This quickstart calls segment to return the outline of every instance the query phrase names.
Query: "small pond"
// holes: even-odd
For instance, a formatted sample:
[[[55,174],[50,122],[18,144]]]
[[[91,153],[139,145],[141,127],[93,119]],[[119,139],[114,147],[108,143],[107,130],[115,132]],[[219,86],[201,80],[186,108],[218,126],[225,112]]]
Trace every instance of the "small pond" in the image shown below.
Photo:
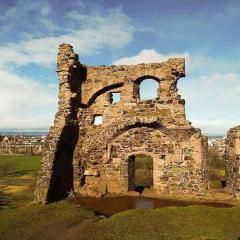
[[[144,197],[122,196],[116,196],[112,197],[105,197],[101,198],[87,197],[76,197],[74,200],[75,203],[85,208],[93,211],[97,214],[106,216],[107,217],[111,216],[114,214],[131,209],[139,209],[146,208],[151,209],[164,207],[171,206],[183,206],[181,207],[192,205],[203,205],[222,208],[228,207],[232,207],[232,205],[227,203],[206,202],[186,201],[179,200],[161,199],[152,198]]]

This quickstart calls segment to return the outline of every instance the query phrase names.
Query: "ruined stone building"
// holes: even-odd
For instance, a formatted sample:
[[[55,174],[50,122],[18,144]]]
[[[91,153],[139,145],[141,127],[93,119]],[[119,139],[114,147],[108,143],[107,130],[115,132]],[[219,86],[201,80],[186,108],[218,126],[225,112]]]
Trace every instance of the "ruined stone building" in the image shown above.
[[[231,128],[228,132],[226,142],[226,181],[228,190],[232,193],[232,195],[238,198],[240,198],[240,126],[236,126],[238,127]]]
[[[157,197],[164,193],[171,194],[204,195],[208,186],[206,164],[206,140],[201,134],[200,130],[192,127],[190,122],[186,120],[185,111],[185,102],[178,93],[177,84],[178,80],[185,76],[185,60],[181,58],[172,58],[162,63],[142,64],[127,66],[86,66],[81,64],[70,45],[62,44],[59,49],[57,64],[57,70],[59,81],[59,94],[58,111],[55,117],[54,125],[50,130],[45,147],[45,152],[35,194],[37,201],[44,203],[61,199],[67,196],[72,190],[83,195],[90,195],[99,196],[108,193],[127,194],[135,189],[135,155],[144,154],[153,158],[153,192]],[[159,85],[156,98],[149,100],[141,100],[139,89],[142,82],[149,78],[154,79]],[[114,95],[118,95],[118,101],[114,101]]]

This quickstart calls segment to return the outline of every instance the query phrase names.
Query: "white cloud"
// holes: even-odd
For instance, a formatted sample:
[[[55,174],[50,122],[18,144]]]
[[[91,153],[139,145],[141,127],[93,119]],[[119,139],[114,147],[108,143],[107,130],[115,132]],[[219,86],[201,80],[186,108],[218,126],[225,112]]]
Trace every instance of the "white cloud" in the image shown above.
[[[231,72],[227,73],[217,73],[213,72],[208,75],[204,75],[202,76],[199,74],[193,77],[191,76],[187,77],[187,79],[179,82],[179,88],[182,95],[186,98],[187,102],[201,101],[205,98],[209,98],[209,101],[216,101],[216,99],[221,102],[230,100],[222,97],[227,96],[237,96],[238,92],[240,93],[239,88],[240,88],[239,83],[239,78],[237,74]]]
[[[210,119],[193,119],[194,125],[196,127],[202,129],[202,131],[203,133],[212,135],[217,134],[224,134],[226,135],[228,130],[232,127],[239,125],[239,121],[235,121],[232,119],[227,118],[225,117],[226,118]]]
[[[46,0],[37,1],[25,0],[19,0],[9,5],[8,9],[0,16],[0,25],[1,23],[0,32],[2,34],[7,34],[14,35],[17,31],[17,38],[28,35],[32,36],[42,30],[49,33],[56,29],[55,27],[53,30],[53,23],[50,17],[50,13],[52,12],[52,8],[50,3]]]
[[[134,56],[126,57],[124,57],[116,60],[111,64],[116,65],[131,65],[143,63],[156,63],[165,61],[169,59],[170,58],[175,58],[179,57],[181,58],[185,58],[186,62],[186,68],[187,74],[188,74],[194,70],[203,68],[210,64],[212,60],[204,56],[190,54],[189,52],[176,53],[162,54],[158,52],[154,49],[144,49]]]
[[[228,91],[227,96],[232,97],[240,97],[240,86],[237,87],[232,89]]]
[[[11,63],[18,65],[18,66],[33,63],[46,66],[55,62],[57,51],[57,46],[62,43],[67,43],[72,44],[77,52],[81,55],[86,55],[97,54],[99,50],[105,47],[114,48],[119,48],[132,41],[135,28],[130,23],[128,17],[118,9],[109,11],[106,16],[102,16],[95,12],[89,15],[82,15],[75,13],[74,18],[78,16],[79,25],[78,29],[69,29],[70,32],[66,34],[62,34],[54,37],[44,37],[27,40],[23,40],[18,43],[9,43],[4,45],[0,45],[0,65],[5,65]]]
[[[27,77],[21,77],[17,75],[0,69],[0,82],[1,86],[0,91],[0,128],[26,128],[47,127],[52,124],[55,110],[56,112],[57,100],[57,86],[53,86],[38,82],[36,80],[25,78]],[[48,111],[50,115],[46,114]]]
[[[214,73],[209,76],[201,76],[199,79],[199,81],[209,84],[215,84],[217,82],[221,82],[219,81],[223,82],[234,81],[238,79],[237,75],[233,73],[222,73],[224,74],[218,73]]]
[[[186,70],[186,76],[189,77],[193,75],[199,75],[197,76],[203,75],[203,78],[200,80],[205,80],[205,74],[207,78],[211,75],[210,81],[214,81],[219,79],[228,80],[236,80],[236,74],[231,72],[236,68],[234,65],[236,61],[222,61],[218,59],[214,59],[211,57],[186,51],[184,52],[176,52],[165,54],[160,53],[155,49],[144,49],[140,51],[140,52],[133,56],[127,56],[116,60],[111,63],[114,65],[131,65],[143,63],[154,63],[165,61],[170,58],[174,58],[179,57],[185,58]]]
[[[48,1],[44,0],[40,1],[22,0],[19,0],[9,7],[9,8],[4,14],[0,16],[0,19],[18,18],[21,14],[21,16],[26,16],[26,15],[31,13],[32,12],[38,13],[42,16],[45,17],[50,13],[51,9],[51,7]],[[19,21],[23,21],[25,19],[21,19],[20,17]]]
[[[186,51],[186,53],[179,54],[171,53],[173,54],[164,55],[159,53],[154,49],[143,49],[141,52],[134,56],[130,57],[125,57],[114,61],[113,64],[114,65],[131,65],[143,63],[155,63],[164,61],[170,58],[179,57],[189,57],[189,55]]]

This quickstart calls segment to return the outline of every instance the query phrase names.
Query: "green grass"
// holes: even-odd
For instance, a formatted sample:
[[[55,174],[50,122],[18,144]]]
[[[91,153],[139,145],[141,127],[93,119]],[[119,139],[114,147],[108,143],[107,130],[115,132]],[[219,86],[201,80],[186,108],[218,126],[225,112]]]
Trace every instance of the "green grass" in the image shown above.
[[[144,209],[131,210],[117,214],[108,219],[96,217],[90,212],[74,205],[67,203],[50,204],[46,207],[38,206],[30,206],[26,209],[22,208],[15,210],[1,210],[0,225],[0,232],[1,240],[23,240],[27,239],[52,240],[52,239],[59,240],[80,240],[84,239],[93,240],[120,240],[124,239],[131,240],[206,240],[240,240],[240,208],[216,208],[204,206],[169,207],[151,210]]]
[[[225,169],[221,169],[211,168],[209,170],[210,187],[210,189],[219,189],[223,188],[222,180],[223,182],[225,179]]]
[[[10,158],[14,163],[14,170],[0,181],[0,189],[4,194],[4,198],[7,203],[4,209],[0,209],[0,240],[83,240],[81,239],[95,240],[156,240],[240,240],[240,208],[216,208],[204,206],[170,207],[150,210],[145,209],[131,210],[117,214],[108,219],[101,217],[96,217],[93,213],[66,201],[45,206],[33,205],[32,201],[36,178],[36,174],[38,170],[41,157],[21,156],[0,156],[0,161],[5,161]],[[17,188],[24,187],[24,190],[9,193],[5,190],[10,187]],[[144,159],[139,166],[146,166]],[[218,175],[224,175],[218,171]]]
[[[14,166],[14,171],[15,173],[24,174],[28,172],[37,172],[40,166],[40,162],[42,158],[41,156],[34,156],[16,155],[0,155],[0,162],[3,161],[11,161]]]
[[[0,194],[3,198],[4,208],[15,208],[27,205],[31,203],[33,199],[33,194],[38,171],[40,167],[41,156],[36,156],[14,155],[0,155],[0,163],[8,162],[11,163],[11,170],[6,174],[8,175],[1,176],[0,181]]]
[[[24,208],[19,208],[14,210],[10,209],[6,210],[0,210],[0,240],[14,240],[37,239],[47,239],[51,240],[62,235],[66,232],[68,228],[79,224],[85,221],[90,222],[97,219],[94,215],[86,210],[71,204],[65,203],[59,203],[55,204],[52,204],[44,207],[35,205]]]
[[[211,180],[210,183],[210,189],[219,189],[223,188],[222,185],[221,181],[219,180]]]
[[[103,220],[94,224],[95,225],[90,227],[95,230],[91,231],[85,231],[80,237],[72,239],[90,239],[105,240],[110,239],[119,240],[123,239],[134,240],[147,239],[155,240],[153,239],[163,240],[236,240],[240,239],[240,208],[224,209],[202,206],[190,206],[188,207],[171,207],[152,210],[132,210],[115,215],[109,219]]]

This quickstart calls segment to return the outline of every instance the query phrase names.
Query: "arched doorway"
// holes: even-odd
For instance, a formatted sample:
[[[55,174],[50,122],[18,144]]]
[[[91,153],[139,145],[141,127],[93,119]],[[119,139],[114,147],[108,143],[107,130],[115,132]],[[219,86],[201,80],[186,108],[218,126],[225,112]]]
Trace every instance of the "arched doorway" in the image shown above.
[[[145,188],[149,188],[153,186],[153,158],[147,155],[143,154],[133,154],[135,155],[130,155],[128,158],[128,191],[134,191],[142,193],[143,192]]]

